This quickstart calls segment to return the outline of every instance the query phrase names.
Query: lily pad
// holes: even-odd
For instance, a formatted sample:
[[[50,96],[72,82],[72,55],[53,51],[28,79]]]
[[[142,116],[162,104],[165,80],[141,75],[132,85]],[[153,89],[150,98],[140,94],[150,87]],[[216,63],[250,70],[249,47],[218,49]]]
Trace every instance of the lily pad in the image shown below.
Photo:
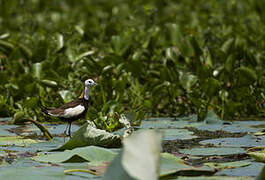
[[[9,146],[13,145],[18,146],[27,146],[31,144],[41,142],[40,140],[26,139],[22,138],[24,137],[18,136],[9,136],[5,137],[0,137],[0,146]]]
[[[199,130],[203,130],[212,131],[221,130],[233,133],[240,133],[257,132],[261,130],[262,130],[262,128],[258,128],[258,126],[261,126],[265,124],[264,121],[235,121],[230,123],[233,123],[231,124],[204,124],[198,127],[195,127]]]
[[[186,129],[159,129],[159,131],[163,133],[163,140],[168,140],[183,139],[181,140],[187,139],[191,139],[196,138],[198,137],[192,134],[194,133]]]
[[[0,179],[4,179],[21,180],[37,180],[35,179],[42,180],[48,180],[46,179],[53,180],[58,180],[58,178],[61,179],[65,176],[63,172],[63,168],[61,167],[18,167],[12,168],[14,167],[3,167],[5,168],[1,168]]]
[[[87,146],[89,147],[76,148],[72,150],[66,150],[63,152],[57,152],[46,154],[40,154],[37,156],[32,158],[33,160],[43,162],[57,163],[72,162],[80,162],[87,161],[91,163],[92,164],[99,164],[103,162],[110,161],[118,154],[108,149],[103,148],[94,146]]]
[[[251,163],[251,164],[247,166],[243,167],[236,168],[230,169],[225,169],[220,171],[216,173],[216,175],[229,176],[249,176],[256,177],[261,171],[264,165],[264,163],[252,162]]]
[[[212,168],[221,169],[229,169],[248,166],[252,163],[248,161],[234,161],[234,162],[218,163],[205,163],[203,164]]]
[[[254,178],[248,177],[233,177],[217,176],[209,176],[211,177],[207,176],[193,177],[189,177],[179,176],[181,177],[177,177],[176,180],[254,180]],[[174,180],[174,178],[171,179]]]
[[[261,151],[259,152],[252,152],[248,153],[251,157],[255,159],[256,161],[263,162],[265,163],[265,151]]]
[[[171,154],[167,153],[163,153],[161,154],[160,165],[160,177],[164,177],[170,175],[178,175],[191,176],[198,175],[196,176],[203,175],[211,175],[215,173],[215,171],[211,168],[207,166],[195,167],[187,165],[186,165],[182,159]]]
[[[237,154],[241,154],[245,153],[245,150],[242,148],[224,147],[219,148],[217,147],[211,147],[209,148],[201,148],[183,149],[179,150],[180,152],[184,154],[188,154],[196,156],[204,156],[221,155],[228,155]]]
[[[265,146],[265,137],[256,137],[251,135],[247,135],[242,137],[236,138],[224,138],[212,139],[208,140],[200,141],[200,144],[206,145],[207,144],[211,144],[216,146],[233,147],[250,147],[261,146]]]
[[[9,129],[14,126],[10,125],[1,125],[0,132],[0,136],[15,136],[15,134],[7,130],[8,129]]]
[[[173,118],[151,118],[142,121],[141,124],[140,128],[146,129],[150,128],[155,129],[167,129],[171,128],[172,129],[183,128],[187,126],[191,127],[195,127],[200,125],[203,123],[195,122],[193,121],[195,120],[189,120],[191,121],[179,119]]]
[[[108,147],[112,147],[112,148],[121,146],[121,136],[110,133],[104,130],[101,130],[94,127],[91,124],[87,123],[82,126],[81,126],[79,130],[75,132],[72,138],[66,143],[60,147],[56,149],[53,150],[55,151],[59,151],[67,149],[73,149],[77,147],[81,147],[93,145],[93,146]]]

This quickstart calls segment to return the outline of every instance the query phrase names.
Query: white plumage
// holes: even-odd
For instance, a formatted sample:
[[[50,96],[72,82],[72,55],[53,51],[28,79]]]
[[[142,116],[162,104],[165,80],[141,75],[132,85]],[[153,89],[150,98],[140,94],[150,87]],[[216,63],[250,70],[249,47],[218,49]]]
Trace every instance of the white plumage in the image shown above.
[[[81,105],[78,105],[78,106],[71,108],[69,108],[65,109],[64,113],[62,114],[57,114],[47,113],[52,116],[66,118],[70,118],[76,116],[77,116],[82,113],[85,109],[85,107]]]
[[[77,116],[82,113],[85,109],[85,107],[81,105],[79,105],[73,108],[69,108],[65,110],[63,115],[62,116],[62,117],[67,118],[68,118],[72,117]]]

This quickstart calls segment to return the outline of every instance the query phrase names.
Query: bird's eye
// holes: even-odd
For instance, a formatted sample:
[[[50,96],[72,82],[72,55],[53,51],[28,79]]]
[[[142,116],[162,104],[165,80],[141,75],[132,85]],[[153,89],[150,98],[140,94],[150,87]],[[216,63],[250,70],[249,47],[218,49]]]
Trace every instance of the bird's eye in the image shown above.
[[[93,81],[89,81],[90,85],[92,82]]]

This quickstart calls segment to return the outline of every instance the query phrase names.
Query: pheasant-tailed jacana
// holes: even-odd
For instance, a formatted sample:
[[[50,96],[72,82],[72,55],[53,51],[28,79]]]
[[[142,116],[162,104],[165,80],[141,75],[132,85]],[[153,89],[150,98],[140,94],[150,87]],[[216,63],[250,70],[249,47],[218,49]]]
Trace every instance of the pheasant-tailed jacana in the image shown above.
[[[71,123],[85,116],[88,108],[88,104],[90,87],[97,85],[92,79],[89,79],[85,81],[85,85],[84,92],[79,98],[73,101],[67,103],[58,108],[54,109],[50,108],[42,108],[42,112],[43,112],[46,114],[51,116],[58,117],[60,120],[68,122],[68,123],[64,132],[65,135],[67,132],[67,127],[68,129],[68,136],[72,137],[71,136]]]

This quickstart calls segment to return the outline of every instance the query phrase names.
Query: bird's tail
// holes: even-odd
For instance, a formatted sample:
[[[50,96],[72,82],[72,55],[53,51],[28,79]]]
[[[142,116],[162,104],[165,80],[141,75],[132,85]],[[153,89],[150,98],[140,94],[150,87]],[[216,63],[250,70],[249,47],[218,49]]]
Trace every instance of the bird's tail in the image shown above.
[[[40,99],[40,96],[39,99],[38,103],[41,110],[42,113],[43,111],[43,113],[48,115],[48,112],[49,108],[45,107],[42,103]]]

